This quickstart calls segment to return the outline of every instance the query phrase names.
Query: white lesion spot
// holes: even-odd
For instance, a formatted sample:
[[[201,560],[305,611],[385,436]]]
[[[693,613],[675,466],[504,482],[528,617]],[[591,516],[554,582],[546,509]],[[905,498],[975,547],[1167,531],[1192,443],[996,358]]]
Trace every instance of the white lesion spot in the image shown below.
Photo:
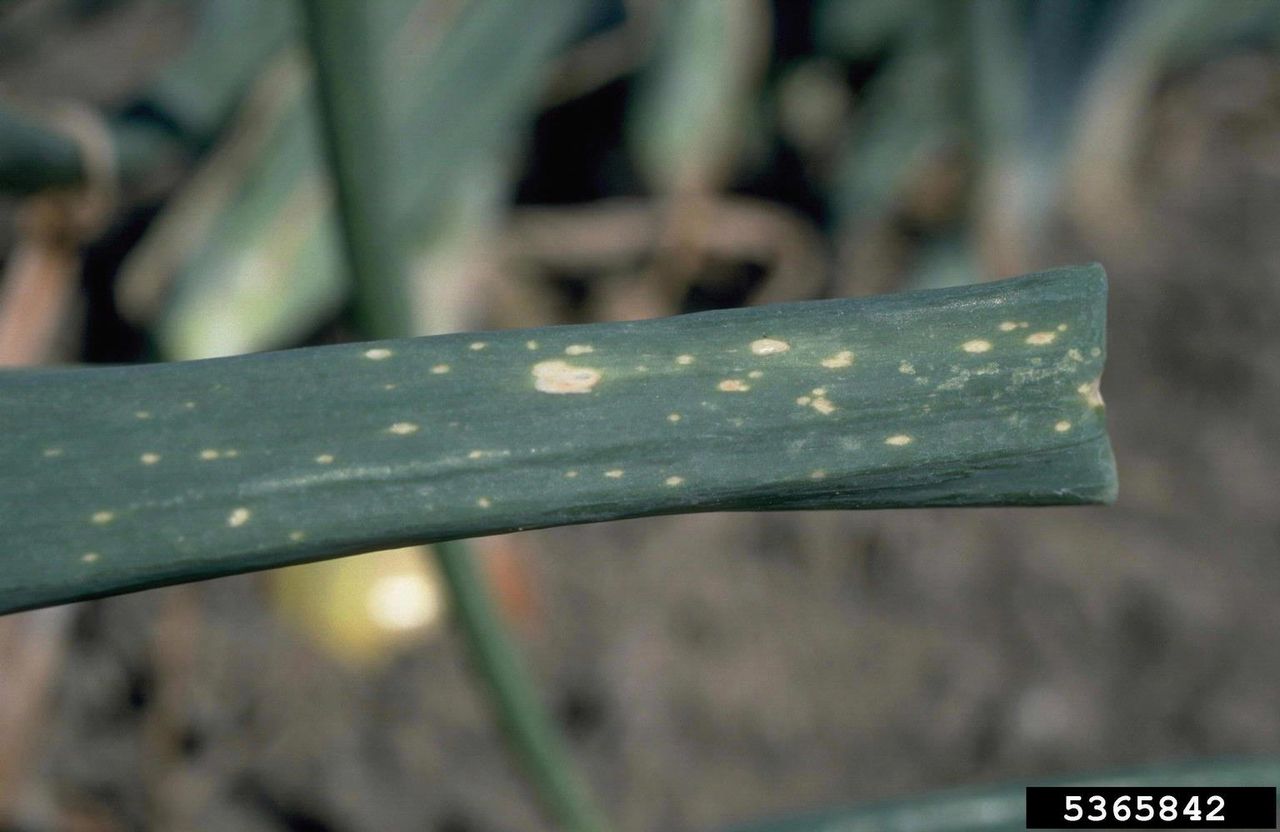
[[[833,369],[850,367],[852,365],[855,357],[852,351],[844,350],[822,360],[821,365],[826,368]]]
[[[237,507],[231,511],[227,519],[227,525],[234,528],[243,526],[248,522],[251,517],[251,513],[249,509],[245,507]]]
[[[196,402],[192,401],[186,401],[183,405],[184,409],[193,410],[197,407]]]
[[[670,487],[676,487],[682,485],[685,481],[683,477],[673,475],[666,478],[665,484]]]
[[[987,352],[991,350],[993,346],[991,342],[984,339],[973,339],[962,344],[961,347],[965,352],[973,354],[979,354]]]
[[[492,507],[492,501],[487,497],[479,497],[476,502],[477,506],[481,507],[486,509]]]
[[[672,413],[667,416],[667,420],[672,423],[676,423],[682,420],[682,416],[678,413]]]
[[[624,471],[621,469],[612,469],[605,472],[605,476],[612,479],[621,479],[624,475]]]
[[[319,464],[332,464],[336,458],[331,454],[326,453],[318,455],[314,458],[314,461]]]
[[[579,477],[579,472],[576,470],[570,470],[565,472],[564,477],[569,479],[573,479]]]
[[[837,408],[826,396],[827,392],[826,388],[821,387],[812,389],[811,395],[802,395],[795,400],[797,405],[804,407],[811,407],[818,412],[824,415],[834,412]]]
[[[1100,390],[1100,378],[1093,381],[1080,385],[1077,389],[1078,393],[1083,396],[1086,402],[1090,407],[1095,409],[1104,407],[1104,402]]]
[[[204,449],[200,451],[199,456],[200,460],[209,461],[219,459],[221,455],[219,451],[215,449]]]
[[[747,373],[749,378],[753,379],[757,379],[763,377],[763,371],[757,370],[753,370]]]
[[[226,458],[235,458],[239,456],[239,451],[233,448],[231,449],[227,449],[223,451],[223,456]]]
[[[1072,427],[1072,422],[1065,420],[1061,420],[1055,423],[1054,428],[1055,432],[1063,433],[1069,431]]]
[[[1078,362],[1084,362],[1084,355],[1077,348],[1072,348],[1068,350],[1068,357],[1072,360]]]
[[[1059,323],[1056,329],[1060,332],[1064,332],[1068,330],[1068,324],[1064,323]]]
[[[590,345],[576,344],[565,347],[564,351],[566,355],[575,356],[592,353],[594,352],[594,347]]]
[[[1002,332],[1010,332],[1019,328],[1018,323],[1013,321],[1005,321],[998,324],[998,329]]]
[[[363,354],[366,359],[376,361],[384,360],[391,357],[393,354],[392,350],[385,348],[372,348],[365,351]]]
[[[479,351],[483,350],[488,346],[487,342],[477,341],[470,344],[469,348],[473,351]]]
[[[115,518],[115,512],[103,510],[92,513],[91,522],[97,525],[105,525],[111,523]]]
[[[1053,343],[1056,339],[1058,333],[1051,331],[1042,331],[1028,335],[1025,341],[1027,344],[1035,346],[1043,346]]]
[[[449,373],[451,369],[449,364],[437,364],[431,368],[430,372],[437,375]]]
[[[90,564],[97,562],[100,558],[100,554],[96,552],[87,552],[80,557],[81,563]]]
[[[151,418],[152,416],[151,412],[144,410],[139,410],[134,413],[135,418],[141,420],[146,420]]]
[[[899,363],[898,372],[905,375],[914,375],[916,371],[913,364],[908,361],[904,360]]]
[[[42,455],[47,458],[54,458],[62,456],[64,454],[64,450],[59,447],[52,447],[43,449]]]
[[[791,348],[790,344],[782,340],[770,338],[762,338],[754,341],[750,344],[750,349],[754,354],[763,356],[783,353],[787,351]]]
[[[692,364],[695,360],[693,356],[688,354],[683,354],[678,356],[675,360],[677,364],[685,366]]]
[[[293,542],[300,542],[305,539],[306,536],[304,532],[300,530],[294,530],[289,533],[288,539]]]
[[[896,434],[885,439],[884,441],[887,445],[899,447],[905,446],[912,443],[914,439],[910,436],[905,434]]]
[[[1090,349],[1090,355],[1095,358],[1101,356],[1102,352],[1101,348],[1095,346]]]
[[[541,392],[555,394],[589,394],[602,377],[601,371],[593,368],[573,365],[561,360],[539,362],[531,368],[535,389]]]
[[[397,389],[399,385],[394,383],[388,383],[383,385],[383,389],[389,391]]]
[[[535,340],[527,340],[526,343],[526,348],[530,351],[536,351],[539,347],[539,343]]]
[[[740,379],[731,379],[721,380],[717,385],[717,389],[723,392],[748,392],[752,387]]]
[[[818,469],[813,471],[809,474],[809,478],[813,480],[824,480],[827,476],[827,471],[820,469]]]
[[[419,425],[409,422],[397,422],[390,426],[387,431],[395,435],[409,435],[419,431]]]
[[[162,457],[158,454],[153,452],[145,452],[140,455],[139,459],[143,465],[153,465],[159,462]]]

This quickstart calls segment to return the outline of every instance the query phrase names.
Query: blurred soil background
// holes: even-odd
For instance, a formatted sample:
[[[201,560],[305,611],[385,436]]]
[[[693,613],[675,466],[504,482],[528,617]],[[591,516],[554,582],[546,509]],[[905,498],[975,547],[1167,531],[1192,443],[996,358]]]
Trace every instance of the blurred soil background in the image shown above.
[[[443,289],[424,290],[424,331],[645,317],[743,304],[951,285],[1097,259],[1111,274],[1109,362],[1103,386],[1122,484],[1115,508],[681,516],[528,533],[480,544],[487,571],[545,695],[606,809],[622,830],[710,830],[777,813],[1130,765],[1280,752],[1280,428],[1280,7],[1246,0],[1069,1],[579,1],[561,29],[542,36],[515,22],[506,35],[545,44],[531,57],[489,44],[492,66],[528,59],[524,88],[497,95],[503,71],[473,73],[458,48],[428,94],[466,76],[476,86],[431,109],[408,144],[435,173],[419,268]],[[452,627],[426,603],[410,621],[352,622],[350,593],[315,579],[247,575],[0,619],[0,831],[208,830],[330,832],[549,829],[510,761]],[[305,88],[305,64],[282,62],[275,47],[248,70],[218,127],[126,185],[82,247],[50,321],[13,349],[51,363],[162,360],[346,339],[340,276],[321,234],[280,242],[328,204],[323,181],[269,199],[228,196],[270,181],[262,124]],[[218,0],[12,0],[0,3],[0,95],[33,106],[74,99],[114,120],[177,124],[153,83],[188,53]],[[455,37],[489,35],[464,21],[503,4],[429,0],[397,32],[431,52]],[[32,244],[30,195],[0,188],[0,252],[12,290],[18,251]],[[251,41],[264,24],[248,10],[213,45]],[[439,136],[492,149],[466,158],[436,148]],[[331,283],[293,290],[281,284],[330,272]]]

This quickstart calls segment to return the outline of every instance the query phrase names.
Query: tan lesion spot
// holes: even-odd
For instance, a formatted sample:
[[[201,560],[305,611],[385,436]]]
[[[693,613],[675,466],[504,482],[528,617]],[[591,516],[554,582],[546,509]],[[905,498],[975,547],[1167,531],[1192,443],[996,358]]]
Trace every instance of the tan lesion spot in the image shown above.
[[[419,431],[419,426],[410,422],[397,422],[390,426],[387,431],[396,435],[409,435]]]
[[[97,525],[105,525],[112,522],[115,518],[115,512],[103,510],[92,513],[91,522]]]
[[[762,338],[754,341],[750,344],[750,348],[753,353],[761,356],[766,355],[779,354],[787,351],[791,348],[789,343],[778,339],[770,338]]]
[[[237,507],[230,512],[227,519],[227,525],[234,528],[243,526],[248,522],[251,517],[251,513],[249,509],[245,507]]]
[[[449,373],[451,369],[449,364],[438,364],[431,368],[430,372],[437,375]]]
[[[100,554],[96,552],[87,552],[81,556],[80,561],[86,564],[91,564],[97,562],[100,558]]]
[[[139,410],[134,413],[135,418],[141,420],[145,420],[149,419],[153,416],[149,411],[143,410]]]
[[[590,345],[575,344],[565,348],[564,352],[568,355],[575,356],[592,353],[594,352],[594,347]]]
[[[209,461],[218,459],[221,455],[219,451],[215,449],[205,449],[199,452],[199,458],[202,460]]]
[[[898,370],[901,374],[908,375],[914,375],[916,371],[913,364],[908,361],[904,360],[899,363]]]
[[[488,345],[486,342],[478,341],[470,344],[469,348],[473,351],[480,351],[485,349]]]
[[[42,455],[47,458],[54,458],[62,456],[64,454],[64,450],[59,447],[51,447],[43,450]]]
[[[306,536],[304,532],[300,530],[294,530],[289,533],[288,539],[293,542],[300,542],[305,539]]]
[[[749,378],[754,379],[758,379],[763,377],[763,371],[757,370],[753,370],[747,373]]]
[[[1055,423],[1054,428],[1055,432],[1063,433],[1069,431],[1072,427],[1072,422],[1065,420],[1061,420]]]
[[[571,479],[579,477],[579,472],[576,470],[570,470],[565,472],[564,477]]]
[[[540,344],[535,340],[527,340],[526,343],[526,348],[530,351],[534,351],[538,349]]]
[[[1030,334],[1025,340],[1027,344],[1035,346],[1043,346],[1053,343],[1056,339],[1058,333],[1051,331],[1043,331]]]
[[[984,353],[991,350],[993,346],[990,341],[983,339],[973,339],[962,344],[961,347],[967,353],[977,354]]]
[[[721,380],[717,385],[717,389],[723,392],[746,392],[751,389],[750,385],[739,379],[731,379]]]
[[[999,324],[998,329],[1002,332],[1010,332],[1019,328],[1018,323],[1013,321],[1005,321]]]
[[[605,472],[605,476],[609,478],[616,479],[622,478],[624,475],[624,471],[621,469],[612,469]]]
[[[914,439],[910,436],[905,434],[898,434],[889,437],[884,440],[885,444],[892,446],[902,447],[912,443]]]
[[[834,412],[837,408],[826,396],[827,392],[826,388],[821,387],[812,389],[811,395],[802,395],[795,400],[797,405],[804,407],[811,407],[816,411],[824,415]]]
[[[161,458],[159,454],[152,452],[146,452],[141,454],[139,458],[142,464],[147,465],[153,465],[159,462]]]
[[[484,508],[490,508],[492,505],[492,501],[487,497],[479,497],[476,502],[477,506]]]
[[[667,420],[672,423],[676,423],[682,420],[682,416],[678,413],[672,413],[667,416]]]
[[[326,453],[318,455],[314,458],[315,462],[319,464],[332,464],[336,458],[331,454]]]
[[[670,476],[665,479],[665,484],[670,487],[676,487],[684,483],[684,478],[679,476]]]
[[[852,351],[844,350],[822,360],[821,365],[826,368],[832,369],[848,367],[852,365],[855,357]]]
[[[1096,409],[1104,407],[1104,402],[1100,390],[1100,378],[1093,381],[1080,385],[1077,389],[1078,393],[1083,396],[1087,404],[1092,408]]]
[[[365,351],[363,354],[366,359],[377,361],[384,360],[391,357],[393,354],[392,350],[385,348],[372,348]]]
[[[593,368],[573,365],[561,360],[539,362],[531,368],[535,389],[541,392],[555,394],[589,394],[602,377],[601,371]]]
[[[1056,329],[1060,332],[1066,332],[1069,328],[1068,324],[1064,323],[1059,323]]]
[[[677,364],[686,366],[692,364],[695,360],[693,356],[688,354],[683,354],[678,356],[675,360]]]
[[[827,471],[820,469],[818,469],[813,471],[809,474],[809,478],[813,480],[824,480],[827,476]]]

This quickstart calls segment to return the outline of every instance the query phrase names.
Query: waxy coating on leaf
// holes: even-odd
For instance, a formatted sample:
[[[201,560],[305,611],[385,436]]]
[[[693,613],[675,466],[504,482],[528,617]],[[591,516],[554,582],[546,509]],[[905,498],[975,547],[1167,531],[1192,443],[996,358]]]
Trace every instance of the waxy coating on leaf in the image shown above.
[[[1114,499],[1116,483],[1099,385],[1104,360],[1105,276],[1091,265],[957,289],[705,313],[658,320],[438,337],[314,348],[208,361],[117,368],[8,371],[0,375],[0,612],[394,546],[556,525],[692,511],[1101,503]]]

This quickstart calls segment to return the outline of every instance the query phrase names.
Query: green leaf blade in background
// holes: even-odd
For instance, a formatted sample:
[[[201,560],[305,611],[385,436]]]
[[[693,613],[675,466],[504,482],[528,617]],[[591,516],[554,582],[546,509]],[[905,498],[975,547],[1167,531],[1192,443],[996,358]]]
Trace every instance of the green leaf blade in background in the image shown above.
[[[1097,386],[1104,362],[1105,276],[1093,265],[951,290],[714,312],[649,321],[460,335],[316,348],[206,361],[123,368],[15,371],[0,376],[0,463],[0,612],[400,545],[635,516],[717,510],[1097,503],[1115,498],[1115,474]]]

